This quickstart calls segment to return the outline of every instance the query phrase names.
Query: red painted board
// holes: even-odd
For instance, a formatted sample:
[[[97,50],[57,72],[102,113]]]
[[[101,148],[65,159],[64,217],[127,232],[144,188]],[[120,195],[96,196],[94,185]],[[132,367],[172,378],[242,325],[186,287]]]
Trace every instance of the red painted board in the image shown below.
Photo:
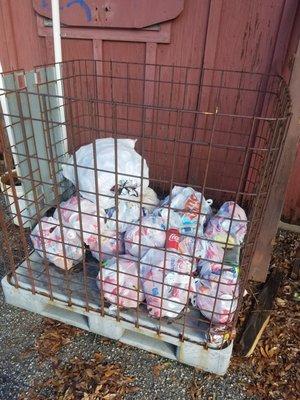
[[[184,5],[184,0],[91,0],[60,0],[61,18],[61,22],[69,26],[101,27],[120,28],[142,28],[146,27],[176,18],[182,12]],[[33,0],[33,6],[36,12],[44,17],[51,18],[51,0]]]

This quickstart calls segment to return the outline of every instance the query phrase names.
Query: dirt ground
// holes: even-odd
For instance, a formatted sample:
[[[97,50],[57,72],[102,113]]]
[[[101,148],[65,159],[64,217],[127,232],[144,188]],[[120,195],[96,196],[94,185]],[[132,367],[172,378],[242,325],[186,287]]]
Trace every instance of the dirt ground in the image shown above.
[[[154,400],[209,399],[213,400],[274,399],[296,399],[300,389],[297,375],[299,344],[299,304],[294,295],[299,288],[299,282],[289,276],[290,267],[299,239],[296,235],[281,231],[277,236],[272,263],[286,272],[286,278],[278,294],[269,324],[253,355],[247,359],[234,355],[228,374],[223,377],[218,377],[160,357],[75,328],[45,319],[40,316],[5,304],[1,288],[0,291],[0,400],[26,399],[30,400],[53,399],[70,400],[77,399],[92,400],[133,399]],[[254,301],[260,287],[249,285],[249,294],[245,301],[245,308]],[[2,256],[0,264],[1,276],[5,273],[5,260]]]

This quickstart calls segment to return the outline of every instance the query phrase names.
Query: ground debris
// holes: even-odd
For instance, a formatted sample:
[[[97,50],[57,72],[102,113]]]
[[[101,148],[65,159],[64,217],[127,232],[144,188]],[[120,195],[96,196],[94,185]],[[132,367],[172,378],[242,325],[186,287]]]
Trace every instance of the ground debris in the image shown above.
[[[188,390],[189,399],[192,400],[215,400],[216,396],[216,392],[212,391],[211,386],[206,384],[210,381],[212,381],[215,379],[220,381],[222,378],[209,373],[204,373],[204,375],[203,379],[201,379],[197,378],[197,372],[196,368],[193,372],[193,375],[191,380],[191,384]]]
[[[82,330],[66,324],[60,322],[45,318],[43,322],[42,332],[38,338],[36,339],[35,346],[36,351],[43,360],[48,358],[56,360],[56,355],[60,350],[64,346],[71,342],[74,337],[81,334]]]
[[[165,361],[165,362],[157,364],[152,368],[154,377],[159,377],[161,373],[161,372],[170,367],[171,367],[172,363],[169,361]]]
[[[193,379],[190,387],[188,392],[190,400],[197,400],[203,398],[204,387],[195,379]]]
[[[274,309],[271,313],[269,323],[257,345],[252,355],[248,358],[235,356],[232,360],[230,370],[232,372],[237,368],[241,368],[244,374],[248,374],[250,383],[244,382],[245,388],[250,395],[254,395],[261,399],[278,399],[295,400],[299,398],[300,386],[298,373],[300,364],[299,359],[299,326],[300,304],[295,299],[293,295],[299,288],[299,282],[290,278],[290,272],[291,264],[295,256],[297,248],[299,245],[299,237],[295,234],[284,231],[279,231],[275,241],[275,245],[272,260],[274,267],[285,271],[285,277],[275,300]],[[254,284],[252,289],[250,288],[249,293],[256,293],[258,286]]]
[[[94,353],[92,357],[87,361],[82,358],[76,357],[65,363],[61,363],[56,367],[52,376],[42,382],[38,382],[25,394],[20,395],[19,400],[44,400],[49,399],[49,393],[51,392],[51,398],[59,400],[118,400],[123,399],[125,395],[138,390],[133,384],[134,380],[133,376],[125,376],[120,365],[107,363],[104,356],[99,353]]]

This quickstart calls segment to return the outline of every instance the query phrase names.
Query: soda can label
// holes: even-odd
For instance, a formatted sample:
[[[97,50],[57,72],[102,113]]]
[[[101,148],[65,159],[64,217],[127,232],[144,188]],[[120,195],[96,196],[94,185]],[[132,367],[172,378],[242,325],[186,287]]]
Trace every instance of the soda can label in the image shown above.
[[[178,250],[179,246],[179,241],[180,237],[179,230],[174,228],[172,228],[168,230],[166,236],[166,249],[174,250]]]

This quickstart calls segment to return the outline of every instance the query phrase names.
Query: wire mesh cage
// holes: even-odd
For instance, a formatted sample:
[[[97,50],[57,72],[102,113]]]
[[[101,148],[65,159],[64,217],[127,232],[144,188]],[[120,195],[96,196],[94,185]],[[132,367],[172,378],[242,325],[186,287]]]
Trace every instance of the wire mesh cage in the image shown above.
[[[30,72],[16,71],[3,74],[1,90],[7,105],[2,113],[4,128],[1,139],[6,171],[0,179],[5,203],[1,203],[1,223],[9,284],[61,303],[129,323],[136,328],[144,328],[157,334],[215,348],[222,348],[232,339],[262,218],[283,145],[290,116],[290,101],[287,87],[281,77],[254,73],[161,65],[154,65],[108,61],[75,60],[57,65],[41,66]]]

